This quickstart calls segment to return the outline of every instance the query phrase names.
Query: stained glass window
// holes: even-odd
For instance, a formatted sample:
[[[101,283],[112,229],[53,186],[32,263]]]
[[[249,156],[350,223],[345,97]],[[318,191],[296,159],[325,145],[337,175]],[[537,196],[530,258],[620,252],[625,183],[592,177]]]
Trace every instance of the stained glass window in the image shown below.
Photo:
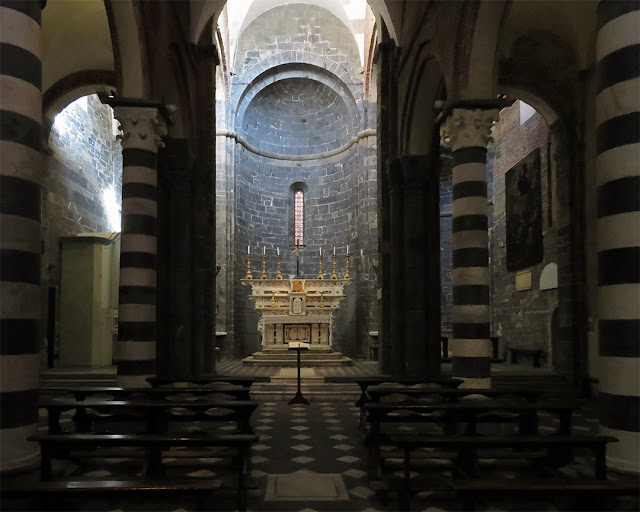
[[[294,209],[295,231],[295,240],[294,245],[304,245],[304,194],[302,190],[296,190],[294,197]]]

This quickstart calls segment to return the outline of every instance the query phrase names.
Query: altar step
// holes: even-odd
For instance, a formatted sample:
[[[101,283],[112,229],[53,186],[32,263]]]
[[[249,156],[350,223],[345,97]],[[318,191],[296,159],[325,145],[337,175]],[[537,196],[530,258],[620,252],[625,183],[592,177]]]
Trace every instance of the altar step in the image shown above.
[[[283,349],[268,349],[255,353],[243,360],[243,366],[261,366],[270,367],[289,368],[297,366],[297,355],[296,351]],[[346,366],[351,365],[352,361],[350,358],[344,356],[339,352],[334,352],[330,349],[316,349],[301,352],[301,367],[325,367]]]
[[[360,387],[356,384],[348,384],[324,383],[324,375],[318,375],[313,368],[301,368],[301,391],[304,397],[311,401],[338,400],[349,400],[355,402],[360,396]],[[275,375],[271,376],[271,382],[253,384],[251,388],[251,398],[257,400],[289,400],[294,397],[297,391],[297,368],[283,368]]]

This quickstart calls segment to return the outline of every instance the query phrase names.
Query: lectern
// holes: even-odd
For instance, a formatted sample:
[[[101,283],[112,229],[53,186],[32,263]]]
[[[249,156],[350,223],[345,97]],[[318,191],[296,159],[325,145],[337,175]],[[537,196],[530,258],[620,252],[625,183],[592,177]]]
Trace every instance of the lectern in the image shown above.
[[[310,402],[304,398],[301,391],[301,348],[306,350],[310,349],[309,343],[300,342],[288,342],[288,350],[297,350],[297,392],[294,398],[288,402],[291,404],[302,404],[306,405]]]

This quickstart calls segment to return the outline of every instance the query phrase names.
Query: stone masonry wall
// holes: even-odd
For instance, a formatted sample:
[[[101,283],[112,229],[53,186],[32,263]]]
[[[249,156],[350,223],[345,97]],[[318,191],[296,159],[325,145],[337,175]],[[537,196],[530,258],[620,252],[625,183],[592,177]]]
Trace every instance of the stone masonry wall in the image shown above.
[[[490,225],[490,266],[492,270],[491,294],[492,334],[500,337],[500,351],[502,357],[506,357],[506,347],[541,348],[547,354],[542,364],[551,367],[552,316],[558,305],[558,289],[540,290],[540,275],[546,264],[558,262],[558,229],[550,208],[555,200],[554,185],[554,169],[549,167],[548,142],[548,128],[542,116],[536,112],[521,125],[520,118],[520,105],[517,101],[513,106],[501,111],[500,119],[495,129],[495,158],[493,162],[493,221]],[[505,173],[536,148],[540,148],[541,174],[541,193],[543,216],[543,261],[531,267],[532,285],[531,290],[515,291],[515,272],[508,272],[506,264],[506,216]],[[531,361],[522,361],[521,364],[531,364]]]
[[[121,146],[113,134],[113,112],[110,107],[101,103],[96,95],[89,95],[72,103],[56,116],[50,135],[44,164],[45,174],[42,190],[42,223],[44,250],[42,261],[43,281],[50,287],[56,287],[59,298],[60,276],[60,237],[72,236],[82,232],[99,232],[120,231],[119,226],[112,225],[108,216],[108,200],[103,193],[110,189],[114,191],[113,198],[119,209],[121,204],[122,162]],[[116,218],[119,225],[119,211]]]
[[[269,10],[254,20],[239,37],[225,130],[237,133],[233,162],[226,161],[227,168],[233,165],[235,180],[233,190],[235,225],[231,234],[234,248],[234,356],[245,356],[260,349],[257,327],[258,315],[248,297],[250,289],[239,282],[246,275],[247,245],[251,246],[252,273],[255,279],[260,277],[263,246],[267,252],[267,271],[270,276],[275,274],[277,246],[281,251],[283,276],[295,275],[295,258],[293,250],[293,195],[296,185],[305,189],[305,248],[301,254],[301,273],[308,278],[316,278],[320,246],[325,254],[323,261],[325,278],[331,274],[333,245],[337,250],[338,275],[344,274],[346,244],[350,246],[352,284],[345,289],[346,297],[335,317],[334,349],[351,356],[365,354],[368,331],[376,328],[376,316],[371,310],[374,303],[377,239],[375,142],[369,137],[354,138],[369,125],[375,126],[375,115],[366,117],[363,106],[364,85],[358,48],[350,31],[327,10],[306,4],[291,4]],[[338,152],[328,158],[327,151]],[[366,334],[357,339],[357,332]]]

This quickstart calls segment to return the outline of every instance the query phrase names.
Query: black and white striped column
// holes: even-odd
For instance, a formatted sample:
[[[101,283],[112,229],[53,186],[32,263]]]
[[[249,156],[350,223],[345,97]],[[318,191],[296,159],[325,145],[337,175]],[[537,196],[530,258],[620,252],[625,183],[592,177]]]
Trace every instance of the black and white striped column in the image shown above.
[[[123,135],[122,231],[120,261],[117,385],[128,387],[144,386],[146,377],[154,374],[156,351],[157,244],[157,152],[162,143],[161,139],[168,131],[156,107],[116,106],[115,117],[121,124]]]
[[[498,110],[462,109],[453,109],[441,127],[441,133],[445,142],[452,147],[453,167],[453,212],[452,261],[453,307],[452,370],[453,376],[465,380],[461,387],[474,388],[488,388],[491,384],[491,373],[490,312],[489,308],[490,278],[488,263],[488,221],[486,147],[490,139],[490,129],[498,117]]]
[[[621,440],[607,448],[608,466],[622,470],[640,472],[639,445],[640,375],[640,77],[640,1],[600,1],[598,8],[597,69],[596,89],[597,155],[598,275],[599,393],[601,430]]]
[[[0,281],[0,463],[0,472],[21,469],[39,463],[39,445],[27,441],[27,437],[37,432],[38,411],[37,406],[37,395],[39,384],[40,352],[42,348],[41,269],[41,128],[42,112],[40,42],[41,2],[32,0],[18,1],[0,0]]]

